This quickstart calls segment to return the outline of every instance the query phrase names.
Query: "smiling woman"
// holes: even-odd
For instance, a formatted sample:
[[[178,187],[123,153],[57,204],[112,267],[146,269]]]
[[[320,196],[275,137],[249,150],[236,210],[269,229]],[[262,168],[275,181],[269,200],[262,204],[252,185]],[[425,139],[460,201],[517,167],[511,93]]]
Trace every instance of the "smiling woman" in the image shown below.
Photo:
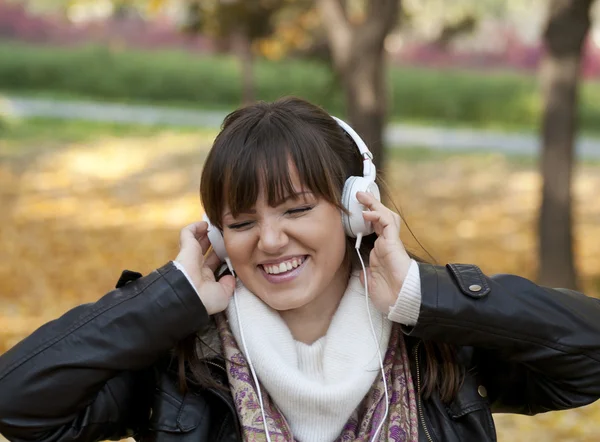
[[[495,441],[492,411],[531,414],[586,405],[600,397],[600,302],[575,291],[545,288],[514,275],[485,276],[475,264],[429,265],[408,254],[399,236],[401,218],[378,200],[370,154],[353,130],[305,100],[288,98],[241,108],[228,116],[209,154],[201,178],[201,198],[212,227],[201,221],[182,229],[180,251],[176,259],[146,276],[125,270],[115,289],[94,303],[81,305],[41,328],[0,357],[0,432],[13,441],[86,441],[132,437],[144,441],[434,441]],[[358,190],[351,184],[362,178],[370,182]]]

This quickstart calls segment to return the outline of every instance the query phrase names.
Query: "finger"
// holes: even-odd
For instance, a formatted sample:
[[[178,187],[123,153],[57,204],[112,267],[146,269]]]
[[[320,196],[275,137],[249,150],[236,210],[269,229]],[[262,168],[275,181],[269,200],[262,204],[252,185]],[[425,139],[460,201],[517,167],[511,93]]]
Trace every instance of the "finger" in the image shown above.
[[[387,239],[399,239],[400,231],[400,220],[398,215],[390,211],[387,211],[383,213],[378,211],[363,211],[363,217],[365,221],[372,223],[375,232],[378,236],[382,236]]]
[[[213,249],[206,257],[204,261],[204,265],[211,269],[213,273],[218,269],[222,262]]]
[[[207,223],[203,222],[197,222],[189,225],[183,228],[180,233],[180,249],[186,244],[194,242],[199,242],[202,248],[203,253],[205,253],[209,246],[209,243],[207,235]]]
[[[204,221],[200,221],[202,222],[195,223],[195,236],[198,242],[200,243],[203,255],[205,255],[212,250],[209,238],[208,237],[208,224]]]
[[[387,220],[387,223],[391,223],[392,221],[396,224],[399,232],[401,223],[401,219],[399,215],[391,210],[382,203],[370,193],[366,192],[357,192],[357,199],[369,210],[373,212],[378,212],[382,215],[382,219]]]
[[[193,224],[188,225],[181,229],[180,234],[180,246],[183,246],[184,243],[186,243],[192,239],[195,238],[195,233],[196,227],[195,223]]]
[[[364,221],[371,222],[371,223],[375,232],[378,236],[382,236],[384,225],[380,221],[382,215],[378,212],[362,211]]]
[[[386,206],[375,198],[373,194],[366,192],[357,192],[356,196],[358,201],[370,210],[374,211],[377,210],[390,210]]]
[[[190,224],[190,226],[189,226],[194,235],[194,237],[198,240],[207,235],[208,228],[208,224],[204,221],[200,221]]]
[[[229,297],[233,296],[236,283],[235,277],[231,275],[224,275],[226,276],[221,277],[219,281],[220,285],[221,284],[225,290],[226,295],[230,296]]]
[[[205,256],[212,251],[211,245],[207,235],[203,237],[197,242],[199,242],[201,246],[203,255],[205,255]]]

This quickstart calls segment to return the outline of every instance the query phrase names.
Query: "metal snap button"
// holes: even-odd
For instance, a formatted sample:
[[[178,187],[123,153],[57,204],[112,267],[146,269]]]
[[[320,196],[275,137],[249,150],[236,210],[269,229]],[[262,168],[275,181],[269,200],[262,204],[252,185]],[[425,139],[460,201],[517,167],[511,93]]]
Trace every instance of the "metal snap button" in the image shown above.
[[[487,389],[482,385],[480,385],[477,390],[479,395],[483,398],[487,397]]]
[[[474,284],[470,286],[469,285],[469,290],[475,292],[481,291],[482,287],[480,285]]]

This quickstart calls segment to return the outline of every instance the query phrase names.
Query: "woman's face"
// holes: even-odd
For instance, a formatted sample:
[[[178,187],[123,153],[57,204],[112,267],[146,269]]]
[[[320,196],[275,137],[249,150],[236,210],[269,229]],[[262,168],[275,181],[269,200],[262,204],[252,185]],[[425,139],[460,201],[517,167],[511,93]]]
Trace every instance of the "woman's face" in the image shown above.
[[[334,205],[303,190],[295,168],[290,167],[294,188],[299,195],[295,198],[289,198],[274,208],[269,206],[262,190],[251,212],[239,214],[235,219],[225,207],[223,218],[223,229],[225,245],[233,267],[237,275],[247,288],[273,309],[281,311],[304,307],[316,300],[323,301],[323,295],[339,300],[347,285],[348,279],[348,269],[343,265],[346,245],[340,210]]]

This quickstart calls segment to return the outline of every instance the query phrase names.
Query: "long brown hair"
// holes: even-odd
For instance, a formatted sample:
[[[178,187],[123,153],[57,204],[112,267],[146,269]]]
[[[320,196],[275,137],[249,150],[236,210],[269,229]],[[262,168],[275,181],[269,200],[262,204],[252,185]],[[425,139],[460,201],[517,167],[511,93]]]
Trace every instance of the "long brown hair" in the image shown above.
[[[305,189],[342,210],[341,197],[344,184],[348,176],[362,176],[362,157],[350,136],[322,109],[299,98],[287,97],[271,103],[261,102],[236,110],[227,116],[206,160],[201,178],[200,193],[203,206],[209,218],[216,227],[222,229],[221,217],[226,205],[234,217],[254,206],[260,192],[263,188],[269,205],[275,206],[286,197],[295,193],[289,168],[293,164]],[[454,347],[441,343],[425,343],[426,365],[423,393],[427,396],[438,388],[443,400],[450,400],[458,390],[461,380]],[[205,386],[215,386],[202,360],[204,355],[197,353],[196,337],[190,337],[178,346],[180,385],[185,389],[185,367],[189,368],[196,382]],[[363,239],[360,253],[367,261],[375,239],[375,234]],[[347,259],[351,256],[354,243],[349,239],[347,243]],[[386,194],[386,187],[379,182],[382,193]],[[415,259],[424,261],[414,255],[410,255]]]

